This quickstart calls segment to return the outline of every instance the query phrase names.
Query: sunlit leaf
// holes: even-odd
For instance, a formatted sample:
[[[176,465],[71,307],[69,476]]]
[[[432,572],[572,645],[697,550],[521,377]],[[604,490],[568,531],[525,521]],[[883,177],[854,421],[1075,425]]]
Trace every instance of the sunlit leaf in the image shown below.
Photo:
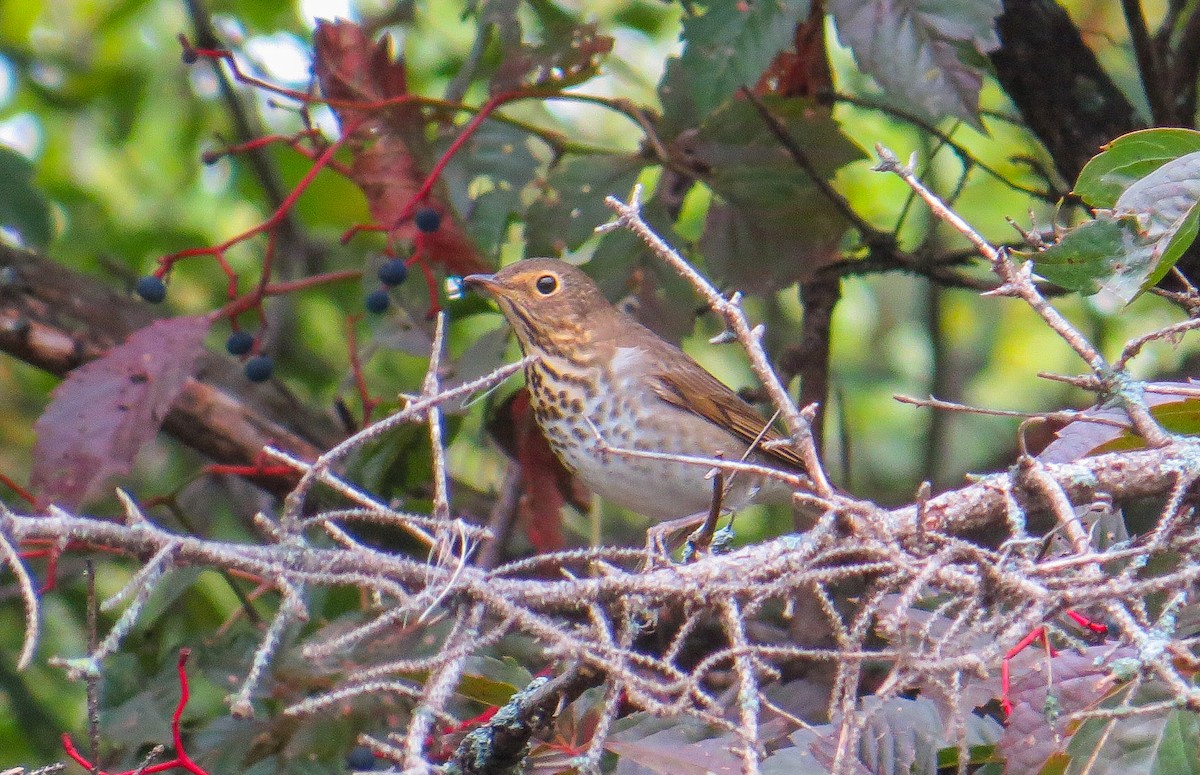
[[[994,19],[1004,10],[997,0],[832,0],[830,10],[835,20],[839,39],[852,50],[859,67],[878,81],[892,99],[904,101],[907,107],[934,121],[954,116],[978,125],[977,111],[983,72],[965,53],[991,51],[1000,45],[994,30]]]
[[[667,114],[679,100],[688,100],[698,115],[704,116],[726,102],[740,87],[753,87],[778,53],[791,45],[795,26],[809,15],[811,0],[780,0],[776,2],[715,2],[703,7],[703,11],[685,18],[681,35],[685,47],[678,66],[688,73],[686,91],[678,88],[663,98]]]
[[[1111,209],[1115,206],[1118,198],[1129,187],[1167,162],[1200,150],[1200,132],[1178,128],[1155,128],[1126,134],[1109,143],[1102,152],[1091,159],[1081,172],[1074,187],[1074,192],[1091,207]]]

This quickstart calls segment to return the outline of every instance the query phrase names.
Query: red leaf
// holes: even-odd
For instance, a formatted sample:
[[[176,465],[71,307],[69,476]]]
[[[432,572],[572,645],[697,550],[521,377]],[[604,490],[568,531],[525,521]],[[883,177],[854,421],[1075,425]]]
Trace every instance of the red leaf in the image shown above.
[[[832,91],[833,85],[825,38],[825,17],[823,3],[815,2],[808,18],[797,24],[794,35],[795,51],[781,51],[764,72],[753,91],[759,95],[771,94],[784,97],[797,97],[814,98]]]
[[[1039,460],[1052,463],[1068,463],[1093,455],[1125,449],[1139,449],[1145,446],[1145,442],[1128,427],[1128,417],[1122,408],[1115,406],[1091,407],[1082,413],[1085,417],[1055,429],[1055,437],[1037,456]],[[1154,392],[1156,386],[1193,390],[1198,386],[1195,380],[1187,382],[1149,382],[1149,388],[1143,397],[1152,414],[1169,432],[1191,435],[1200,434],[1200,401],[1171,394]],[[1103,422],[1089,422],[1089,417]]]
[[[332,100],[371,103],[407,94],[406,71],[403,61],[393,59],[391,37],[386,35],[373,44],[360,26],[344,20],[331,22],[319,20],[314,35],[314,71],[326,96]],[[339,105],[333,109],[344,124],[379,112],[374,110],[361,110]],[[418,109],[412,104],[401,104],[391,109],[404,110],[415,115]]]
[[[364,29],[348,21],[319,22],[314,35],[314,71],[325,95],[333,101],[352,100],[364,107],[334,106],[344,133],[353,127],[347,146],[355,153],[349,176],[364,193],[374,223],[389,229],[393,238],[414,240],[420,237],[424,259],[439,263],[458,275],[486,271],[490,268],[445,205],[428,197],[421,205],[436,209],[442,216],[441,227],[432,235],[419,234],[411,218],[415,199],[427,174],[418,163],[413,150],[428,151],[424,138],[424,118],[416,103],[401,103],[382,107],[371,104],[407,95],[405,64],[393,58],[389,35],[373,43]]]
[[[52,401],[35,425],[37,439],[34,447],[31,486],[43,504],[54,503],[72,511],[99,492],[112,477],[128,473],[139,450],[154,437],[174,400],[192,374],[211,323],[206,316],[165,318],[133,333],[125,343],[112,349],[103,357],[74,369],[54,391]]]

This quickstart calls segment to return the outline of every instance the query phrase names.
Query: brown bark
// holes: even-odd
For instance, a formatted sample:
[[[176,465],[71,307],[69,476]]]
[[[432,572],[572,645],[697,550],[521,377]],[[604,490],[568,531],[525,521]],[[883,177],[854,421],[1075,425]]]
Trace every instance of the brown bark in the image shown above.
[[[98,357],[156,318],[155,309],[96,280],[66,268],[46,258],[7,247],[0,247],[0,351],[60,377],[83,363]],[[230,392],[230,386],[247,385],[236,360],[211,354],[201,357],[196,377],[189,381],[164,421],[164,431],[219,464],[252,465],[265,445],[271,445],[310,461],[340,437],[329,418],[291,403],[258,395],[252,398]],[[260,478],[255,482],[274,494],[285,495],[292,484],[282,477]]]

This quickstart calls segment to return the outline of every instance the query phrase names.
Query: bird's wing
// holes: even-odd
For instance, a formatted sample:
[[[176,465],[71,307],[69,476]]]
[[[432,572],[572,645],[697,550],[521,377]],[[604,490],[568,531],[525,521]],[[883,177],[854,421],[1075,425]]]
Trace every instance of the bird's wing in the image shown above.
[[[677,364],[678,368],[660,368],[651,379],[652,388],[657,396],[668,403],[696,414],[732,432],[749,444],[757,442],[756,449],[776,462],[793,469],[804,470],[803,460],[795,450],[786,445],[773,445],[763,449],[762,442],[779,440],[784,437],[769,426],[768,422],[738,395],[683,353],[678,353],[687,360]]]

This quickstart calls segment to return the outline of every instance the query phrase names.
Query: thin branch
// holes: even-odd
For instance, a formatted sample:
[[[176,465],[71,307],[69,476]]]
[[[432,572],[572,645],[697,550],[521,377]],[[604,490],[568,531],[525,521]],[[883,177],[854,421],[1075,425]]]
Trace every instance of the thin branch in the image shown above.
[[[828,496],[834,492],[824,472],[810,424],[791,400],[771,365],[762,346],[762,327],[752,329],[741,307],[739,294],[728,300],[650,228],[640,215],[641,186],[637,184],[631,193],[629,202],[625,203],[610,195],[604,202],[618,214],[615,220],[596,229],[600,232],[626,227],[645,242],[654,253],[691,284],[704,297],[711,309],[723,319],[748,354],[751,368],[763,386],[796,444],[815,492],[821,496]]]
[[[1121,0],[1121,5],[1134,49],[1143,90],[1150,107],[1153,123],[1158,126],[1173,126],[1176,121],[1163,88],[1168,85],[1160,68],[1154,45],[1149,34],[1140,0]]]
[[[1150,413],[1141,396],[1141,385],[1133,382],[1124,372],[1115,371],[1092,344],[1051,305],[1037,289],[1031,278],[1032,262],[1027,262],[1019,269],[1004,250],[997,250],[960,216],[948,207],[915,176],[910,166],[902,165],[894,154],[881,146],[876,147],[882,161],[877,169],[898,175],[928,205],[935,215],[964,236],[990,263],[1004,284],[991,295],[1010,295],[1022,299],[1080,356],[1099,380],[1120,400],[1136,431],[1152,446],[1163,446],[1170,438]]]
[[[30,666],[35,655],[40,632],[40,609],[35,586],[18,553],[8,538],[8,522],[14,515],[0,502],[0,560],[13,570],[25,609],[25,628],[23,644],[17,663],[18,670],[25,670]]]

